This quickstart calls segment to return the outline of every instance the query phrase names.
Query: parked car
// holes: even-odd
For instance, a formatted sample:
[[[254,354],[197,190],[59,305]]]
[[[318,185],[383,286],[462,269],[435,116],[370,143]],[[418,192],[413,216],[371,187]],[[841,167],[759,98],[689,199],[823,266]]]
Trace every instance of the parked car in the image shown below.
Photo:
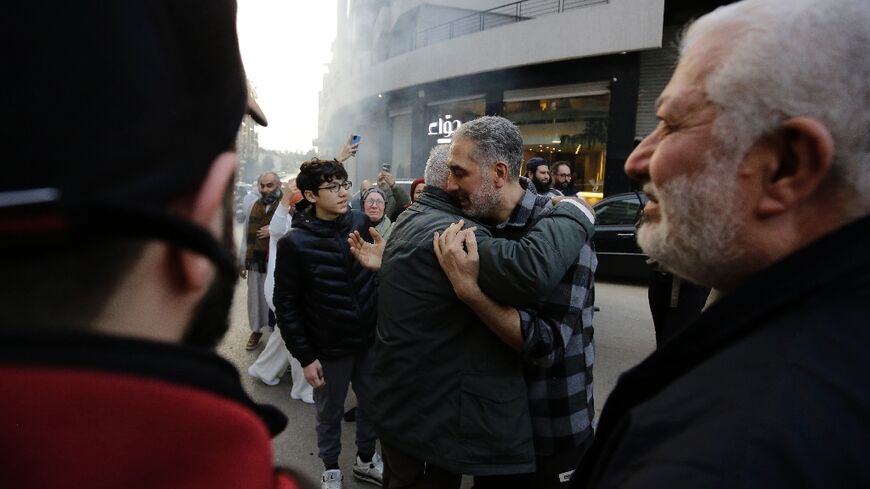
[[[608,196],[593,206],[596,215],[595,232],[593,240],[599,262],[596,275],[642,280],[649,279],[650,268],[647,262],[648,257],[639,247],[636,239],[638,222],[644,206],[649,199],[643,192],[637,191]]]

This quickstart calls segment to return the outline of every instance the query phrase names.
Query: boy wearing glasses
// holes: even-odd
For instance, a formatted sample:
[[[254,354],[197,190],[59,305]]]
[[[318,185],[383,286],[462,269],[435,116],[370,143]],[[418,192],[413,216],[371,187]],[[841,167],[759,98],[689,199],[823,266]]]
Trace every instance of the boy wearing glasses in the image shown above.
[[[363,268],[350,253],[346,237],[357,230],[370,242],[370,221],[366,214],[348,208],[350,182],[340,161],[312,159],[303,163],[297,178],[297,186],[311,206],[294,216],[292,230],[279,241],[276,258],[274,300],[279,328],[289,350],[301,362],[306,380],[314,387],[314,398],[317,411],[317,434],[319,454],[325,465],[320,488],[341,489],[343,477],[338,464],[341,445],[341,424],[348,387],[351,381],[358,400],[356,443],[358,452],[352,471],[356,478],[381,485],[383,465],[375,451],[376,435],[368,417],[369,386],[377,308],[377,275]]]

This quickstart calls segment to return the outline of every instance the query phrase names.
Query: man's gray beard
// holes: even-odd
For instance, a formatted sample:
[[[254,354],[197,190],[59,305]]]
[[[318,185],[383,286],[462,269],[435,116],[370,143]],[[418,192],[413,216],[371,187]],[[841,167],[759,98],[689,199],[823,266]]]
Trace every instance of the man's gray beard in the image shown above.
[[[482,169],[482,173],[481,178],[482,182],[476,193],[468,195],[469,203],[469,207],[464,213],[469,216],[484,219],[490,219],[494,216],[499,205],[500,197],[498,190],[496,189],[491,177],[491,170]]]
[[[283,191],[279,188],[272,192],[262,196],[260,200],[262,204],[266,205],[270,205],[278,201],[283,197]]]
[[[740,242],[746,224],[739,217],[739,191],[736,165],[724,165],[708,161],[700,173],[691,178],[685,174],[660,187],[648,183],[643,189],[655,196],[659,207],[659,221],[655,223],[641,222],[638,231],[638,244],[650,257],[677,275],[699,284],[716,287],[742,272],[741,258],[745,255],[745,245]]]

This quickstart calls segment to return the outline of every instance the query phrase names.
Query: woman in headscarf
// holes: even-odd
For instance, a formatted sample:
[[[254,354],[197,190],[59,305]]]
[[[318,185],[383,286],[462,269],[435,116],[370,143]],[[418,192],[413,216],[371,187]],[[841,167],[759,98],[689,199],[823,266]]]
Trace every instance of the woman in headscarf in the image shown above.
[[[385,215],[386,203],[386,196],[383,191],[376,187],[372,187],[361,193],[361,203],[363,212],[369,217],[371,224],[386,241],[391,231],[392,225],[392,221]]]
[[[423,177],[415,179],[411,184],[410,189],[410,202],[404,207],[403,211],[412,205],[418,199],[420,195],[423,191],[426,186],[425,182]]]
[[[423,177],[414,180],[411,184],[411,203],[415,202],[424,189],[426,185]]]

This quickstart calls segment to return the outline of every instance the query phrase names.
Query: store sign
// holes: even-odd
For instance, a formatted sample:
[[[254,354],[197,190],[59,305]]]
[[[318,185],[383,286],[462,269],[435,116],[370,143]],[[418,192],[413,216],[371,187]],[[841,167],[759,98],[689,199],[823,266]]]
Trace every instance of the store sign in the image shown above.
[[[437,143],[442,144],[450,143],[452,134],[456,132],[462,123],[459,119],[451,120],[453,116],[448,114],[434,122],[430,123],[428,127],[428,135],[433,136],[439,136]]]

